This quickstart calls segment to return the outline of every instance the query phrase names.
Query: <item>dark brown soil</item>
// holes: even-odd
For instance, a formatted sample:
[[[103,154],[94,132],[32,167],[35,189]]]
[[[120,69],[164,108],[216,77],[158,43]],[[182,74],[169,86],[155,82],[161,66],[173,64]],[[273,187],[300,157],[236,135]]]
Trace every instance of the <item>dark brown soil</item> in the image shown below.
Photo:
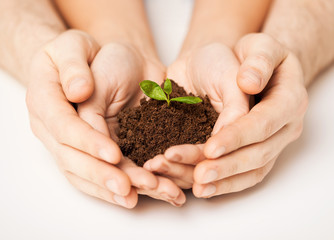
[[[187,144],[194,144],[205,143],[211,133],[218,116],[207,97],[205,97],[202,103],[194,104],[188,104],[176,102],[172,102],[168,108],[166,101],[159,101],[151,99],[147,101],[145,98],[141,99],[140,106],[126,109],[120,112],[118,116],[120,127],[120,131],[118,135],[119,139],[119,145],[123,154],[135,162],[139,166],[141,166],[148,160],[159,154],[162,154],[168,148],[174,145]],[[189,96],[183,88],[178,86],[175,82],[172,81],[172,90],[171,97]]]

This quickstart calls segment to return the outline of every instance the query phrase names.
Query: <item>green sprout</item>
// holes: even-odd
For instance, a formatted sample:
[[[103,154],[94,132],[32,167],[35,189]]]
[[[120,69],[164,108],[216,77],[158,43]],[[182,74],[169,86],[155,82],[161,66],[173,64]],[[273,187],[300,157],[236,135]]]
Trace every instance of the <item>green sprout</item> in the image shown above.
[[[163,89],[155,82],[149,80],[145,80],[139,83],[141,89],[144,93],[147,96],[153,99],[158,100],[163,100],[167,101],[167,105],[169,106],[171,101],[183,102],[184,103],[190,104],[194,104],[202,102],[202,99],[198,97],[190,96],[178,97],[174,98],[170,98],[170,94],[172,93],[172,85],[170,79],[167,78],[164,83],[164,87]]]

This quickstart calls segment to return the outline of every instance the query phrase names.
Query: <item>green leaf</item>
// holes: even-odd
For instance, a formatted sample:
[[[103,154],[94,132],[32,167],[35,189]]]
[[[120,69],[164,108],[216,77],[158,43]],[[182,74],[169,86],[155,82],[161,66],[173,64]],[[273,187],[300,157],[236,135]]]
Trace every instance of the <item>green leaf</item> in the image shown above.
[[[168,94],[169,95],[171,94],[172,90],[172,85],[170,79],[166,78],[165,82],[164,83],[164,89],[163,87],[164,92]]]
[[[167,98],[164,92],[160,86],[155,82],[149,80],[145,80],[139,83],[141,89],[144,93],[147,96],[153,99],[160,100],[167,100]]]
[[[170,99],[171,101],[175,101],[189,104],[194,104],[202,102],[202,99],[198,97],[188,96],[184,97],[179,97]]]

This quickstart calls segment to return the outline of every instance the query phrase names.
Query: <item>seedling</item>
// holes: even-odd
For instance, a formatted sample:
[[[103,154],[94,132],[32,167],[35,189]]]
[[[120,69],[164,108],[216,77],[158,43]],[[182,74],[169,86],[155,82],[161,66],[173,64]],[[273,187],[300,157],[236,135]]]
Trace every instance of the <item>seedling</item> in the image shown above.
[[[184,103],[190,104],[194,104],[202,102],[202,99],[198,97],[190,96],[178,97],[174,98],[170,98],[170,94],[172,93],[172,85],[170,79],[167,78],[164,83],[164,87],[163,89],[155,82],[149,80],[145,80],[139,83],[141,89],[144,93],[147,96],[153,99],[158,100],[163,100],[167,101],[167,105],[169,106],[171,101],[183,102]]]

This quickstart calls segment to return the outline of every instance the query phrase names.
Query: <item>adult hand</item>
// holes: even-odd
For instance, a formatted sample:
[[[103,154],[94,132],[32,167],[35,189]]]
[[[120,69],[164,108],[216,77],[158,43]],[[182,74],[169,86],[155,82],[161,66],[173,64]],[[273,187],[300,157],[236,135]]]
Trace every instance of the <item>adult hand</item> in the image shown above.
[[[302,132],[303,118],[307,108],[307,92],[304,85],[303,74],[298,59],[282,45],[268,35],[262,34],[250,34],[241,39],[235,49],[241,65],[237,78],[238,85],[245,93],[252,94],[260,93],[261,101],[251,109],[249,113],[228,126],[224,127],[215,135],[208,140],[204,147],[204,155],[206,159],[198,164],[195,169],[193,191],[197,197],[210,197],[227,193],[240,191],[261,182],[271,169],[281,151],[291,142],[297,139]]]
[[[30,79],[26,99],[30,117],[31,127],[34,133],[46,146],[55,157],[59,168],[76,188],[86,193],[113,203],[122,205],[129,208],[135,206],[137,199],[137,193],[132,189],[130,180],[124,172],[114,165],[120,162],[122,155],[116,143],[111,139],[93,128],[80,118],[70,102],[78,103],[84,101],[90,97],[94,90],[94,81],[89,66],[99,49],[97,43],[88,35],[80,31],[70,30],[60,35],[55,39],[43,46],[40,51],[36,53],[31,63]]]
[[[154,57],[145,57],[136,48],[129,44],[121,43],[110,43],[103,46],[95,58],[91,66],[93,76],[96,81],[95,90],[91,98],[84,102],[78,105],[78,115],[94,128],[116,142],[117,138],[118,121],[117,116],[120,111],[126,107],[132,107],[139,104],[139,100],[144,96],[139,87],[139,82],[145,79],[150,79],[159,81],[163,80],[165,72],[164,66]],[[156,176],[150,172],[138,166],[129,159],[124,157],[117,166],[129,176],[132,186],[139,194],[143,194],[169,202],[176,206],[182,205],[185,201],[185,196],[179,187],[170,180],[160,176]]]
[[[167,76],[173,79],[188,91],[203,96],[207,95],[215,109],[219,113],[219,117],[214,127],[213,134],[219,131],[220,129],[229,125],[242,116],[248,113],[249,109],[249,105],[248,96],[242,92],[235,81],[240,65],[232,50],[224,45],[219,43],[214,43],[201,47],[187,54],[183,54],[179,59],[168,68]],[[196,164],[204,159],[203,150],[203,145],[190,145],[186,145],[174,146],[167,150],[164,155],[159,155],[145,163],[144,168],[149,170],[169,177],[180,186],[183,188],[191,188],[193,184],[193,171]]]

